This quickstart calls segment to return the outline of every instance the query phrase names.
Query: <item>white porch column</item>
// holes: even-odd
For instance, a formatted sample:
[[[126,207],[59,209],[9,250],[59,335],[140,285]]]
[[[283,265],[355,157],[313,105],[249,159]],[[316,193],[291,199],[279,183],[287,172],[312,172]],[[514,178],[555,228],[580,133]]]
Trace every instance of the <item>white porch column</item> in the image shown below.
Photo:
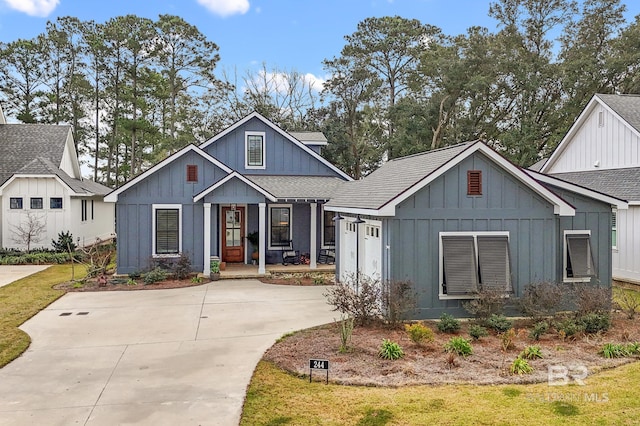
[[[317,203],[310,203],[311,210],[310,219],[310,269],[317,269]]]
[[[266,272],[265,264],[266,248],[266,203],[259,203],[259,242],[258,246],[259,254],[259,263],[258,274],[265,274]]]
[[[204,203],[204,248],[203,252],[204,262],[203,274],[207,276],[210,274],[211,241],[211,203]]]

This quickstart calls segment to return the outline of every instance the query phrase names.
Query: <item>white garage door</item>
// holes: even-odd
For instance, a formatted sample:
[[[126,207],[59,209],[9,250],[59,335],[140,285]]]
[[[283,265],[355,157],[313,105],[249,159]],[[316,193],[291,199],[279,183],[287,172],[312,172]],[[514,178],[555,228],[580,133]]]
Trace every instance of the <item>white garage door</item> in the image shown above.
[[[373,279],[380,279],[382,274],[381,251],[382,253],[381,234],[381,221],[368,221],[364,224],[360,225],[362,228],[361,237],[364,241],[361,257],[361,272]]]
[[[354,279],[358,268],[362,275],[366,275],[376,280],[381,278],[382,272],[382,262],[381,221],[368,220],[357,225],[354,223],[352,218],[346,218],[340,222],[340,230],[341,234],[339,256],[340,256],[341,280],[345,281],[352,277]]]
[[[350,219],[340,220],[340,230],[341,234],[339,254],[340,258],[341,280],[346,281],[355,276],[357,264],[356,259],[356,225],[349,220]]]

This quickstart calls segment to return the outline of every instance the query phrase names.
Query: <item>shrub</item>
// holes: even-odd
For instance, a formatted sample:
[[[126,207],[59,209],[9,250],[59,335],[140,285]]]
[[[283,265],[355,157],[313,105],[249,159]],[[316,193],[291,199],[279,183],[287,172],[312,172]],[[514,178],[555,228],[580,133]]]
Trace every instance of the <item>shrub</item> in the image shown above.
[[[55,251],[65,253],[74,252],[77,247],[73,240],[73,237],[69,230],[66,232],[62,232],[58,233],[58,237],[57,241],[52,240],[52,245]]]
[[[510,329],[513,325],[513,321],[510,320],[503,315],[499,315],[493,314],[488,319],[486,322],[487,326],[492,329],[499,333],[503,333]]]
[[[412,324],[405,324],[405,329],[409,336],[412,341],[417,344],[420,345],[424,343],[431,343],[434,339],[434,334],[432,330],[428,327],[421,323],[416,323]]]
[[[612,288],[598,287],[587,285],[582,285],[580,286],[576,286],[572,294],[572,296],[576,304],[577,315],[581,316],[592,313],[610,313],[612,305]]]
[[[161,268],[157,267],[145,274],[143,279],[145,284],[152,284],[156,282],[162,281],[166,279],[168,275],[166,271]]]
[[[604,344],[599,353],[605,358],[619,358],[629,356],[629,352],[625,346],[621,344],[608,343]]]
[[[477,298],[473,299],[462,304],[463,308],[477,319],[484,322],[486,320],[491,316],[500,313],[503,309],[506,301],[503,291],[499,291],[483,289],[478,292]]]
[[[447,355],[447,356],[445,359],[445,363],[449,369],[453,368],[458,366],[455,353],[451,352],[450,351]]]
[[[519,357],[517,357],[512,363],[509,370],[511,375],[516,375],[529,374],[533,372],[533,367],[530,366],[527,360]]]
[[[179,258],[173,267],[173,274],[177,280],[182,280],[188,278],[191,273],[191,261],[187,253],[181,253]]]
[[[447,333],[456,333],[460,328],[460,321],[449,314],[443,313],[440,317],[440,321],[438,322],[437,327],[440,332]]]
[[[626,345],[626,349],[630,355],[634,356],[636,355],[640,355],[640,343],[638,342],[631,342],[633,343],[629,343]]]
[[[342,282],[337,283],[325,291],[324,295],[327,299],[327,303],[333,306],[335,311],[347,316],[352,317],[357,324],[367,324],[380,320],[382,313],[380,307],[381,295],[380,284],[378,280],[372,279],[365,275],[358,279],[355,275],[351,275]]]
[[[191,279],[191,283],[195,284],[199,284],[202,283],[202,278],[198,276],[193,276]]]
[[[126,285],[130,286],[134,286],[138,284],[137,283],[136,280],[132,278],[128,278],[126,282]]]
[[[634,291],[618,288],[614,289],[614,300],[617,305],[626,315],[628,319],[634,319],[636,314],[636,313],[640,312],[640,293]]]
[[[385,282],[382,294],[382,303],[384,307],[384,316],[388,323],[393,324],[397,324],[406,318],[406,314],[417,306],[417,296],[413,288],[413,283],[410,281],[396,281],[393,280]]]
[[[453,353],[465,357],[472,354],[472,346],[470,342],[466,339],[458,336],[459,337],[453,337],[444,345],[444,349],[446,352]]]
[[[529,337],[534,340],[539,340],[541,336],[545,334],[548,330],[549,326],[548,322],[544,321],[540,321],[536,323],[535,323],[532,329],[529,334]]]
[[[516,305],[523,314],[534,319],[538,320],[544,317],[552,316],[556,314],[561,306],[566,292],[559,284],[551,282],[541,282],[526,285],[522,296],[516,300]]]
[[[391,341],[387,339],[383,339],[379,352],[379,357],[383,359],[392,360],[396,360],[403,357],[404,353],[402,349],[399,344]]]
[[[484,326],[474,324],[469,327],[469,334],[474,340],[478,340],[482,337],[486,337],[489,334],[487,330]]]
[[[343,317],[339,324],[339,328],[341,344],[340,345],[339,352],[342,353],[348,352],[350,348],[350,344],[354,327],[354,319],[350,317]]]
[[[588,313],[581,316],[578,321],[585,333],[597,333],[601,331],[607,331],[611,326],[611,320],[609,312],[602,312],[600,313]]]
[[[554,323],[554,327],[558,332],[563,334],[564,337],[570,337],[575,335],[583,331],[582,325],[575,320],[577,319],[571,318],[566,318],[558,321]]]
[[[514,348],[514,342],[516,337],[516,333],[514,329],[510,327],[510,329],[500,335],[501,345],[502,350],[505,351]]]
[[[313,277],[312,281],[314,285],[325,285],[325,277],[319,274]]]
[[[519,357],[521,358],[530,360],[538,358],[543,358],[543,357],[540,346],[535,345],[533,346],[528,346],[520,353]]]

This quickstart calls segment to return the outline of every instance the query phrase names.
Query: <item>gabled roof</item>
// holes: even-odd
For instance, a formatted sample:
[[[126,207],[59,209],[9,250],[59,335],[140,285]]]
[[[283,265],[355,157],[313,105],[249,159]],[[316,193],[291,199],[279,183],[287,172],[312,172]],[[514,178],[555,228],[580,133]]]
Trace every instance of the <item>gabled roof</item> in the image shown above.
[[[225,184],[229,181],[235,178],[241,181],[262,194],[268,199],[273,202],[277,201],[276,197],[268,191],[256,184],[249,180],[244,176],[236,171],[233,171],[232,173],[212,185],[194,196],[192,201],[196,202],[203,198],[210,193],[219,188]]]
[[[640,137],[640,95],[635,95],[595,94],[581,113],[540,171],[544,173],[548,172],[565,150],[571,142],[575,133],[579,130],[595,108],[599,105],[606,109],[628,127],[630,131]]]
[[[35,158],[39,157],[47,160],[57,168],[61,165],[67,139],[71,130],[70,126],[62,125],[22,124],[0,124],[0,185],[8,179],[15,173],[32,162]]]
[[[607,169],[587,171],[556,173],[550,175],[550,176],[608,195],[635,203],[640,202],[640,168],[626,168],[622,169]]]
[[[306,145],[327,145],[328,141],[325,136],[322,132],[300,131],[297,132],[291,131],[289,134],[298,140]]]
[[[481,152],[491,159],[519,181],[530,188],[553,205],[555,213],[564,216],[575,216],[575,209],[568,203],[538,182],[523,170],[513,164],[480,141],[473,141],[447,147],[389,161],[368,176],[361,180],[343,184],[336,195],[324,206],[327,210],[376,216],[394,216],[396,206],[474,153]]]
[[[192,144],[191,144],[166,158],[117,189],[107,195],[104,200],[106,202],[117,202],[118,195],[140,182],[152,174],[181,157],[190,152],[194,152],[198,154],[227,173],[231,173],[232,169],[227,166],[198,147]]]
[[[324,201],[328,200],[336,193],[340,186],[347,182],[337,177],[317,176],[302,176],[246,175],[245,177],[274,195],[279,200],[307,200]]]
[[[338,168],[330,162],[285,131],[257,112],[253,112],[216,135],[199,146],[203,151],[207,147],[228,134],[232,132],[249,121],[254,118],[258,119],[268,126],[304,151],[312,157],[316,159],[329,168],[334,171],[347,180],[353,180],[350,176]]]

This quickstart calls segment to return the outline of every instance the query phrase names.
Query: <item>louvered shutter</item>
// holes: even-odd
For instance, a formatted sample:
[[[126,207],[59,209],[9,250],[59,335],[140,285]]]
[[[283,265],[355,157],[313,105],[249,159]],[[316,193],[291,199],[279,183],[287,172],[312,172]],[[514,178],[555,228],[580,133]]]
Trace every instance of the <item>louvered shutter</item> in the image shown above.
[[[579,234],[575,235],[566,235],[566,240],[570,265],[571,267],[571,276],[568,271],[567,275],[577,278],[581,278],[595,276],[596,272],[590,245],[590,236],[585,234]]]
[[[179,213],[177,209],[158,209],[156,212],[156,254],[177,254],[179,251]]]
[[[512,291],[510,271],[509,245],[507,236],[478,236],[477,242],[478,250],[478,259],[480,271],[480,280],[483,289],[497,291]]]
[[[446,289],[446,294],[451,295],[461,295],[476,292],[478,281],[474,239],[473,236],[442,236],[444,270]]]

